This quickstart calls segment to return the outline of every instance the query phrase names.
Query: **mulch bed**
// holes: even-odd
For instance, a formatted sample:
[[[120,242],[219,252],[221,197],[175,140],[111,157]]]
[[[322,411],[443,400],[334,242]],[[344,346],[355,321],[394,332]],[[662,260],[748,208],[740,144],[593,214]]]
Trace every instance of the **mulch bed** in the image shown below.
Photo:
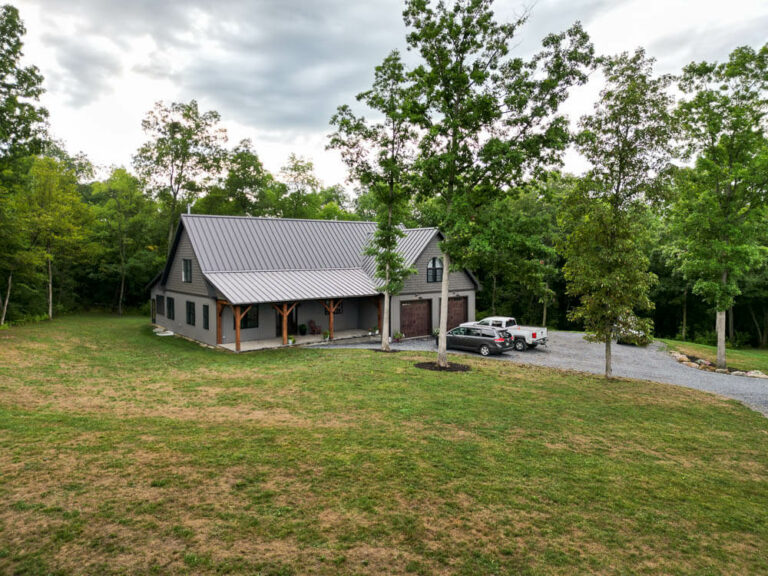
[[[376,352],[387,353],[398,353],[401,351],[399,350],[391,349],[387,351],[386,351],[379,348],[372,350]]]
[[[442,367],[438,366],[435,362],[422,362],[420,363],[416,363],[415,367],[420,369],[441,372],[466,372],[471,370],[471,367],[467,365],[455,363],[449,363],[447,367]]]

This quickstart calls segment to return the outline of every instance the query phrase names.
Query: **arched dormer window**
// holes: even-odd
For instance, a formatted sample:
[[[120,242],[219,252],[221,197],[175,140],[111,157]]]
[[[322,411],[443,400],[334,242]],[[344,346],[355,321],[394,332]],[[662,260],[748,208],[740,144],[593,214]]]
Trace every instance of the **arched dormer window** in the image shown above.
[[[438,257],[433,257],[429,262],[427,269],[427,282],[432,283],[437,282],[441,282],[443,277],[443,263],[442,259]]]

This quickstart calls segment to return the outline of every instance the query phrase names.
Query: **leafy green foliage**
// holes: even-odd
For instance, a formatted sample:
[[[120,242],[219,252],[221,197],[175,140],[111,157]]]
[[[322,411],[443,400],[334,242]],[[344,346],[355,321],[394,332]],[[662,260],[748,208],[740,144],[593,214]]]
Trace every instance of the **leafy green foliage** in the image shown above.
[[[134,158],[134,166],[144,185],[163,205],[168,223],[168,238],[167,249],[170,249],[173,232],[181,211],[186,203],[192,203],[217,178],[224,156],[223,144],[226,140],[226,132],[218,126],[220,115],[214,111],[201,113],[196,100],[186,103],[173,103],[167,105],[159,101],[141,123],[148,140],[138,151]]]
[[[648,270],[649,211],[648,202],[659,188],[660,175],[664,173],[670,155],[669,77],[653,78],[652,61],[639,49],[634,53],[600,59],[606,85],[593,115],[581,118],[581,130],[576,139],[577,149],[593,164],[591,169],[571,194],[567,194],[560,219],[565,234],[560,243],[560,249],[566,259],[564,270],[568,293],[580,297],[580,305],[571,311],[571,318],[582,320],[590,338],[606,343],[606,378],[611,376],[611,341],[615,331],[639,330],[649,332],[649,322],[639,320],[634,312],[654,307],[648,295],[655,278]]]

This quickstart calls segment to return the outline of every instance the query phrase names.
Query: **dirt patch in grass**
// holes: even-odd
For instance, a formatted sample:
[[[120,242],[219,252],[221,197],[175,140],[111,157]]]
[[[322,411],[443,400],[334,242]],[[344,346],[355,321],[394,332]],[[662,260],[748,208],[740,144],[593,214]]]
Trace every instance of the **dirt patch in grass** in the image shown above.
[[[470,366],[464,364],[454,363],[448,363],[448,366],[440,366],[435,362],[421,362],[414,365],[414,366],[419,369],[440,372],[467,372],[471,370]]]

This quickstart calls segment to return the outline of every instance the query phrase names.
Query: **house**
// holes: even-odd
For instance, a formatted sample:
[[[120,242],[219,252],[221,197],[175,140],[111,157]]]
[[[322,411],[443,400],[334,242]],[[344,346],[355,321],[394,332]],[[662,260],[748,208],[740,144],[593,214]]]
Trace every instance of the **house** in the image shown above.
[[[165,268],[151,285],[153,322],[180,335],[214,346],[218,345],[239,351],[249,342],[282,338],[283,345],[302,323],[331,333],[331,337],[359,334],[376,326],[381,329],[383,298],[377,287],[374,258],[364,254],[377,225],[371,222],[310,220],[197,215],[186,214],[181,217]],[[406,280],[401,293],[391,299],[391,333],[403,332],[406,337],[429,335],[439,324],[440,293],[443,270],[439,242],[442,236],[436,228],[405,229],[398,248],[407,265],[417,271]],[[448,327],[474,319],[477,281],[468,271],[451,272]]]

